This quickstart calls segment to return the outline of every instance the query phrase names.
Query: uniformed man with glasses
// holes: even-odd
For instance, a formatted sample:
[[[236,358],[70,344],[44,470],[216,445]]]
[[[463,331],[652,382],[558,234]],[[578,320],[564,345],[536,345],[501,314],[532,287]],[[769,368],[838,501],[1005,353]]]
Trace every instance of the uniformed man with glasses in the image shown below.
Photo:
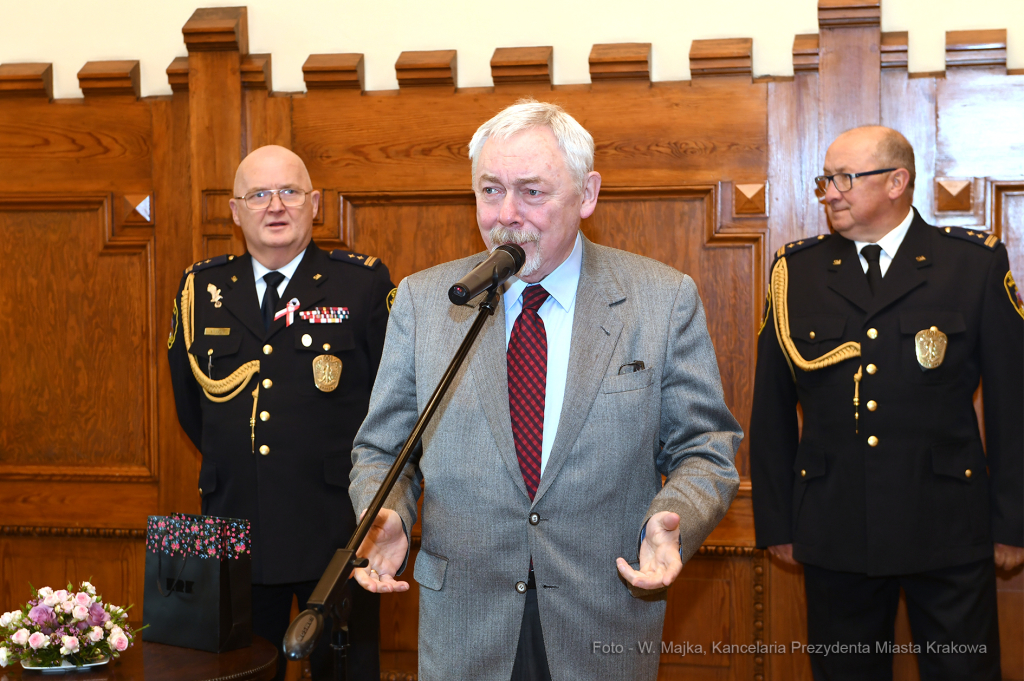
[[[914,150],[895,130],[876,126],[851,129],[832,142],[814,187],[834,232],[808,237],[777,250],[765,317],[760,330],[750,440],[751,475],[757,544],[784,565],[803,565],[812,669],[816,679],[892,679],[894,651],[916,653],[922,679],[1000,679],[995,570],[1015,570],[1024,560],[1024,316],[1003,243],[984,229],[937,228],[927,224],[912,206],[915,177]],[[894,623],[901,589],[904,593],[915,647],[894,649]],[[984,404],[984,421],[978,420],[972,400],[980,383]]]
[[[283,147],[267,146],[253,151],[238,167],[231,204],[234,222],[242,228],[248,252],[218,257],[189,266],[175,301],[168,353],[180,425],[203,456],[198,482],[203,514],[250,519],[252,535],[253,631],[279,647],[289,622],[293,596],[301,610],[336,549],[344,545],[356,525],[348,489],[352,439],[364,417],[382,353],[392,284],[388,270],[377,258],[347,251],[323,252],[312,240],[312,226],[321,198],[300,158]],[[378,596],[356,589],[350,623],[350,679],[379,679]],[[311,661],[314,679],[332,679],[329,626]],[[280,656],[277,678],[284,679],[285,663]]]

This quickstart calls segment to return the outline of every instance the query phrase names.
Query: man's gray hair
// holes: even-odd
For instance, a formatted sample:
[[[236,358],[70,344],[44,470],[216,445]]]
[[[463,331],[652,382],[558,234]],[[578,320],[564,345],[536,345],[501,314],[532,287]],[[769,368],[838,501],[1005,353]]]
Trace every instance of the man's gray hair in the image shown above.
[[[576,120],[557,105],[525,98],[506,108],[479,127],[473,136],[469,146],[469,156],[472,162],[472,173],[476,176],[477,163],[481,150],[488,139],[506,140],[522,132],[539,127],[547,127],[554,134],[566,165],[572,175],[577,193],[582,194],[588,173],[593,170],[595,149],[593,138]]]

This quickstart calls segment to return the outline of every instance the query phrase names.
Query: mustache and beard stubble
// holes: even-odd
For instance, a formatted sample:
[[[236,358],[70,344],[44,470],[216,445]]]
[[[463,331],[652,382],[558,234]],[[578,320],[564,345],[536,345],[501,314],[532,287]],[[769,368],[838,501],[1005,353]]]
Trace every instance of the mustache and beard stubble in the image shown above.
[[[498,224],[488,232],[489,246],[489,251],[493,251],[498,246],[510,243],[521,245],[528,243],[536,244],[532,254],[528,254],[525,263],[517,275],[520,278],[531,275],[541,267],[543,261],[540,243],[540,235],[532,230],[509,228]]]

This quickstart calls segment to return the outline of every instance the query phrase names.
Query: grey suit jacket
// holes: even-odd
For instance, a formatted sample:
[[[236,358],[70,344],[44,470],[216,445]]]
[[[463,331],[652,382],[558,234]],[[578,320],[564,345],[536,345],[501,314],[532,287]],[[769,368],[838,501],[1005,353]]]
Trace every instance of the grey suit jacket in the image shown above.
[[[527,578],[532,555],[546,650],[553,679],[655,679],[665,608],[664,593],[633,593],[617,572],[615,561],[620,555],[637,568],[639,534],[647,519],[658,511],[673,511],[681,516],[680,539],[684,561],[694,554],[725,513],[739,486],[733,457],[743,434],[724,402],[720,377],[700,298],[691,278],[655,261],[585,241],[574,319],[566,389],[556,438],[532,504],[516,458],[509,413],[503,304],[487,323],[424,436],[422,460],[408,465],[386,505],[401,514],[407,531],[414,524],[423,481],[422,540],[413,575],[420,586],[419,673],[423,681],[459,679],[509,680],[526,599],[514,586]],[[451,305],[446,289],[486,256],[480,254],[414,274],[401,282],[390,316],[384,352],[367,416],[354,441],[350,495],[357,512],[367,507],[476,315],[476,309]],[[620,365],[643,360],[644,371],[618,375]],[[602,654],[603,643],[622,644],[623,654]],[[653,653],[641,653],[637,642],[654,642]]]

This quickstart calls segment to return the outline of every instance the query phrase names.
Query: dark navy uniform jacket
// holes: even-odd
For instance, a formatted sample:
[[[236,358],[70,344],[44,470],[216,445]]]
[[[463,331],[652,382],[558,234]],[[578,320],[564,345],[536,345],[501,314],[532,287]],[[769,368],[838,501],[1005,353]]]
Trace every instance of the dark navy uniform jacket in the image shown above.
[[[253,539],[253,584],[275,584],[319,579],[335,550],[345,545],[356,523],[348,492],[352,440],[365,415],[382,352],[388,313],[387,299],[393,288],[387,268],[378,259],[344,251],[327,254],[311,242],[281,298],[281,309],[293,298],[300,302],[290,327],[283,316],[265,334],[250,256],[225,256],[194,265],[194,339],[190,350],[203,373],[222,380],[248,361],[260,360],[259,371],[235,397],[221,404],[210,400],[202,391],[189,364],[181,324],[176,323],[169,341],[169,359],[180,424],[203,455],[199,482],[203,514],[250,519]],[[329,393],[315,385],[313,360],[324,353],[341,361],[340,385]],[[299,314],[326,307],[345,308],[347,315],[340,323],[313,323]],[[259,385],[256,410],[252,391]]]
[[[917,213],[885,276],[880,292],[873,298],[853,242],[839,235],[812,238],[781,248],[772,273],[784,262],[788,271],[787,332],[798,355],[809,362],[851,341],[860,344],[861,354],[823,368],[802,371],[782,348],[775,324],[781,313],[773,299],[760,334],[749,448],[757,546],[793,543],[796,560],[834,570],[880,575],[912,573],[968,563],[992,555],[994,542],[1024,546],[1024,318],[1009,269],[1006,247],[990,234],[954,228],[935,228],[925,223]],[[933,327],[947,336],[945,359],[935,368],[923,369],[915,350],[916,335]],[[980,380],[984,406],[984,439],[972,401]],[[802,409],[802,437],[798,429],[797,403]]]

